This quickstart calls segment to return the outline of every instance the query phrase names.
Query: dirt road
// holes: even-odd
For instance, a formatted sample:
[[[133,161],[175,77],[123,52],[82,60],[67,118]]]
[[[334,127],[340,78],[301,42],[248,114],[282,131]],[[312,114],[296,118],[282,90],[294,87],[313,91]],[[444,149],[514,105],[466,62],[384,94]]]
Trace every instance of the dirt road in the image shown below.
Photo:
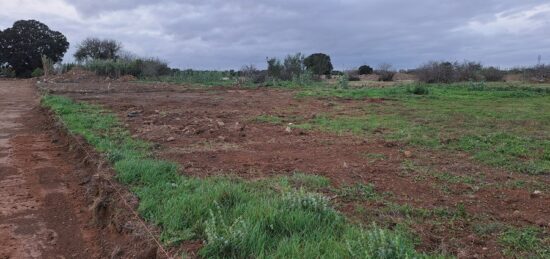
[[[53,139],[45,126],[47,118],[38,108],[39,98],[30,81],[0,81],[0,259],[15,258],[93,258],[95,253],[92,230],[86,230],[89,224],[83,208],[74,190],[79,187],[73,173],[77,170],[70,160],[66,150]]]

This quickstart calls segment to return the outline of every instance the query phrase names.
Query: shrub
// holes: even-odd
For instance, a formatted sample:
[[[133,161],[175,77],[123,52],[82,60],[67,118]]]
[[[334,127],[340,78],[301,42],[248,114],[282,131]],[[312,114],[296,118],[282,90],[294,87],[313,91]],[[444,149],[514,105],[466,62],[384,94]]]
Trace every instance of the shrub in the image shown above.
[[[483,69],[482,68],[481,73],[485,81],[493,82],[496,82],[503,81],[505,73],[501,70],[497,68],[493,67],[488,67]]]
[[[367,65],[363,65],[359,67],[358,70],[359,75],[365,75],[372,74],[374,72],[373,68]]]
[[[293,55],[289,55],[285,58],[283,64],[279,59],[275,58],[271,58],[267,60],[268,65],[267,72],[267,77],[270,79],[279,80],[283,80],[287,81],[290,80],[294,80],[301,77],[304,72],[304,56],[300,53],[298,53]]]
[[[243,77],[241,83],[252,82],[250,83],[258,84],[266,82],[268,76],[268,72],[266,71],[261,71],[257,69],[254,65],[248,65],[242,67],[238,74],[241,77]]]
[[[349,86],[349,78],[348,74],[345,73],[339,77],[339,86],[340,88],[347,89]]]
[[[272,79],[282,79],[282,76],[284,68],[280,60],[276,58],[271,58],[267,60],[268,65],[267,72],[269,78]]]
[[[283,76],[288,79],[292,79],[296,77],[300,77],[303,74],[304,70],[304,58],[303,54],[299,53],[297,53],[293,55],[287,55],[283,63],[284,68],[283,72]]]
[[[0,78],[3,77],[10,78],[14,78],[16,76],[15,72],[12,68],[8,67],[0,67]]]
[[[448,83],[470,81],[480,81],[484,80],[491,81],[502,81],[504,76],[504,72],[497,68],[491,67],[485,68],[478,62],[464,61],[463,63],[453,62],[455,63],[447,62],[441,62],[431,61],[414,70],[414,72],[421,82],[430,83]]]
[[[152,78],[170,74],[171,70],[166,63],[154,58],[149,58],[147,59],[123,60],[94,60],[87,62],[84,66],[85,68],[95,72],[97,75],[106,76],[113,78],[117,78],[124,75],[130,75],[142,78]]]
[[[429,89],[425,86],[421,84],[417,84],[411,87],[412,86],[409,86],[407,88],[407,92],[412,94],[419,95],[425,95],[429,94]]]
[[[379,65],[378,69],[374,72],[378,75],[379,75],[379,81],[392,81],[395,74],[395,72],[392,68],[392,65],[390,64],[384,63],[380,65]]]
[[[43,69],[39,68],[37,68],[31,73],[31,77],[40,77],[44,75],[44,73]]]
[[[438,62],[432,61],[423,65],[415,70],[415,73],[421,82],[430,83],[450,83],[455,81],[453,64],[449,62]]]

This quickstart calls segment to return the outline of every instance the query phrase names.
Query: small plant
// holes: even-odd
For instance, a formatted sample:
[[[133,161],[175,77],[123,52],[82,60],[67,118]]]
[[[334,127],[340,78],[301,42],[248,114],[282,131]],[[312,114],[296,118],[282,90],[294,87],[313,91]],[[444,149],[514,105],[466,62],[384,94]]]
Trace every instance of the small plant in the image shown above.
[[[379,198],[379,194],[377,193],[373,184],[363,185],[365,184],[356,184],[352,186],[345,186],[341,188],[335,190],[338,195],[343,199],[352,201],[353,200],[371,200]]]
[[[233,223],[229,224],[226,222],[222,214],[222,210],[219,204],[215,200],[215,209],[209,211],[210,217],[205,223],[206,242],[210,249],[220,251],[219,253],[229,257],[239,255],[239,248],[244,240],[248,230],[250,229],[249,224],[240,217],[236,218]]]
[[[361,231],[352,239],[348,239],[347,244],[348,251],[352,258],[379,258],[383,259],[404,258],[422,258],[426,257],[415,252],[414,247],[414,243],[409,239],[405,233],[391,233],[374,225],[370,231]]]
[[[284,194],[283,198],[283,202],[287,208],[294,209],[303,209],[315,212],[322,213],[333,213],[335,212],[330,206],[328,198],[327,198],[320,194],[307,192],[302,188],[297,191],[291,191]]]
[[[421,84],[417,84],[413,86],[408,86],[406,90],[409,93],[417,95],[425,95],[429,94],[429,89],[425,86]]]
[[[349,88],[349,75],[346,73],[343,74],[343,75],[339,77],[339,87],[343,89],[345,89]]]
[[[484,81],[478,82],[470,81],[468,85],[469,87],[467,88],[471,91],[482,91],[486,90],[486,85]]]
[[[43,69],[40,68],[36,68],[31,74],[32,77],[40,77],[44,75],[44,73]]]

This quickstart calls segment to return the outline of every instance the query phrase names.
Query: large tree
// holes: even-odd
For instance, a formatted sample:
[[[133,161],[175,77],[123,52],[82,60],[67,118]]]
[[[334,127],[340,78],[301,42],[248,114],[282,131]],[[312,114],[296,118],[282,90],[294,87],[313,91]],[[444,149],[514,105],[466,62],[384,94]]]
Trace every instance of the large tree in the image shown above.
[[[121,53],[122,47],[121,43],[114,40],[107,39],[91,38],[86,38],[77,48],[77,50],[74,55],[75,59],[80,62],[88,60],[107,60],[111,59],[114,60],[118,59]]]
[[[304,64],[308,70],[312,71],[314,74],[319,75],[330,75],[333,69],[333,65],[332,65],[330,57],[328,55],[321,53],[316,53],[311,55],[304,59]]]
[[[61,61],[69,46],[67,39],[62,33],[50,30],[48,26],[36,20],[21,20],[15,22],[12,27],[6,29],[0,33],[0,65],[10,66],[15,72],[17,77],[29,77],[34,69],[42,67],[42,56],[46,57],[55,63]]]

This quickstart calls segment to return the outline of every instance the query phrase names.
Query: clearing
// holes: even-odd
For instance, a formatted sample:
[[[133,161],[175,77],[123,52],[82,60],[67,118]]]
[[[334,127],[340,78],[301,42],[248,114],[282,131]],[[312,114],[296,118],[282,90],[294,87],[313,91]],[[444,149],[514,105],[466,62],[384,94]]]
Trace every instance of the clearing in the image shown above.
[[[414,237],[417,250],[428,253],[468,257],[549,257],[550,199],[550,91],[543,87],[526,87],[499,85],[460,84],[439,86],[399,85],[382,88],[304,88],[300,89],[197,87],[170,84],[117,82],[41,83],[50,94],[66,96],[75,101],[98,105],[107,111],[95,112],[93,107],[74,108],[63,99],[50,99],[50,105],[67,114],[80,109],[99,115],[111,111],[129,133],[124,139],[137,139],[151,143],[151,154],[139,155],[122,153],[121,157],[132,162],[145,156],[178,163],[178,173],[190,179],[219,179],[230,186],[232,180],[258,184],[270,191],[279,192],[282,187],[268,179],[291,179],[295,187],[307,188],[330,198],[330,204],[346,216],[351,224],[376,225],[395,231],[409,233]],[[201,242],[208,234],[208,226],[192,226],[182,215],[166,218],[163,211],[146,201],[155,189],[159,194],[151,202],[178,204],[171,195],[177,195],[158,186],[147,186],[149,179],[136,180],[134,176],[123,175],[118,179],[131,184],[142,201],[139,212],[162,229],[161,240],[174,251],[183,251],[193,257],[202,247],[204,255],[234,255],[245,250],[218,250]],[[241,202],[252,198],[244,194],[230,194],[231,203],[222,209],[235,219]],[[170,180],[175,189],[181,184],[203,186],[202,180]],[[112,152],[98,137],[96,147]],[[96,138],[83,127],[80,132],[90,133],[88,140]],[[213,180],[212,189],[218,188],[219,180]],[[133,163],[117,166],[122,171]],[[78,133],[78,118],[73,118]],[[255,185],[249,192],[259,192]],[[108,128],[97,128],[108,133]]]

